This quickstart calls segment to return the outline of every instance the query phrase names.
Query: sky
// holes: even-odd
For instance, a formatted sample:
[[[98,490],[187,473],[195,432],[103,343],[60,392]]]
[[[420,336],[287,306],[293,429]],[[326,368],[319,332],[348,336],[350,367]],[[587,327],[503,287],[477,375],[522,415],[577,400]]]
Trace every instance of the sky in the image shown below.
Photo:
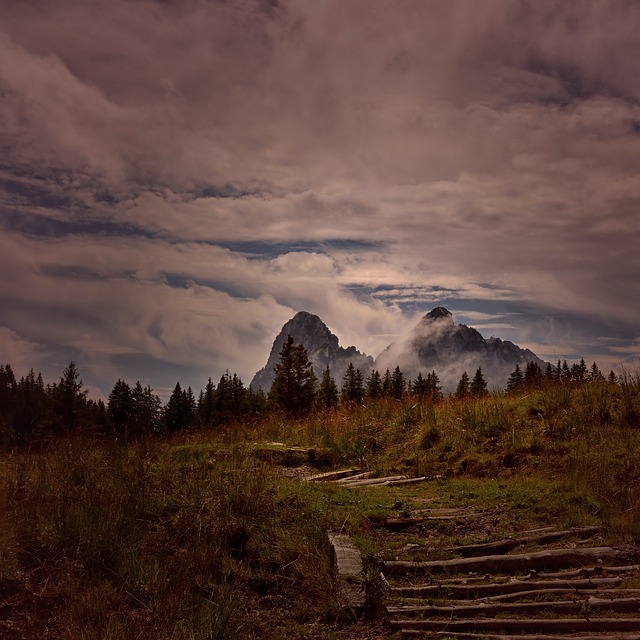
[[[229,369],[247,384],[262,365],[281,326],[301,309],[319,315],[341,341],[375,357],[435,306],[446,306],[458,322],[529,348],[544,360],[595,360],[605,369],[636,366],[640,349],[640,3],[632,0],[135,0],[0,0],[0,359],[22,376],[32,367],[53,382],[72,359],[93,396],[106,398],[118,378],[143,382],[165,398],[177,381],[197,391]]]

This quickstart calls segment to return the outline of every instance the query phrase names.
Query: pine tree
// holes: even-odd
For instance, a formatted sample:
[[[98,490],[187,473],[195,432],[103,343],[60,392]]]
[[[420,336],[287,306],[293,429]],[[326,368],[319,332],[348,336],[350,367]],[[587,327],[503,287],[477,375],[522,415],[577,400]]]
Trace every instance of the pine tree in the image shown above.
[[[203,393],[201,395],[198,405],[198,411],[200,423],[204,426],[210,426],[214,424],[216,415],[215,394],[215,386],[212,382],[211,376],[209,377]]]
[[[57,388],[56,408],[63,427],[68,432],[75,432],[78,428],[84,411],[86,407],[86,398],[89,390],[83,390],[83,383],[79,376],[79,372],[76,363],[71,361],[64,371]]]
[[[472,380],[469,388],[469,392],[473,395],[478,396],[483,396],[488,394],[487,385],[486,380],[485,382],[480,366],[476,372]]]
[[[169,433],[174,433],[189,426],[189,412],[187,404],[187,392],[182,390],[179,382],[177,382],[165,408],[165,425]]]
[[[133,416],[133,397],[131,388],[124,380],[118,379],[109,395],[107,410],[110,423],[115,435],[128,438],[128,428]]]
[[[392,396],[392,377],[389,369],[387,368],[383,377],[382,382],[382,397],[388,398]]]
[[[304,345],[295,345],[292,336],[288,335],[287,339],[283,345],[279,355],[279,362],[274,366],[275,376],[269,395],[270,401],[288,413],[294,415],[301,415],[308,412],[312,407],[315,394],[316,379]]]
[[[362,402],[364,395],[364,382],[362,374],[360,370],[355,368],[352,362],[350,362],[344,375],[341,391],[341,397],[343,402]]]
[[[596,362],[594,361],[590,369],[589,374],[589,381],[604,381],[605,378],[598,366]]]
[[[454,395],[457,398],[463,398],[469,395],[470,391],[470,384],[468,375],[466,371],[464,371],[459,381]]]
[[[582,357],[579,363],[574,363],[571,368],[570,375],[570,379],[574,382],[581,384],[587,381],[588,369],[584,360]]]
[[[426,378],[430,396],[433,401],[437,400],[442,398],[442,389],[440,385],[440,380],[435,370],[433,370],[427,374],[427,378]]]
[[[32,368],[27,376],[21,378],[16,388],[16,399],[13,417],[13,424],[16,442],[20,446],[28,445],[36,431],[42,427],[46,415],[47,403],[45,390],[41,374],[36,375]]]
[[[528,388],[537,387],[542,381],[543,376],[542,371],[539,365],[535,361],[527,362],[524,375],[524,383]]]
[[[412,381],[409,386],[411,393],[418,397],[425,397],[429,395],[429,386],[427,380],[423,377],[421,372],[419,372],[415,380]]]
[[[317,403],[322,408],[329,409],[334,408],[338,405],[339,395],[336,383],[331,375],[329,365],[325,368],[317,393]]]
[[[521,370],[519,365],[517,363],[514,371],[510,375],[507,384],[506,390],[511,393],[519,391],[522,387],[524,383],[524,377]]]
[[[383,393],[382,386],[382,380],[379,371],[373,369],[366,381],[366,393],[367,397],[372,398],[376,398],[381,397]]]
[[[406,381],[404,375],[400,369],[399,365],[397,365],[391,377],[391,397],[398,400],[401,399],[405,392],[406,386]]]

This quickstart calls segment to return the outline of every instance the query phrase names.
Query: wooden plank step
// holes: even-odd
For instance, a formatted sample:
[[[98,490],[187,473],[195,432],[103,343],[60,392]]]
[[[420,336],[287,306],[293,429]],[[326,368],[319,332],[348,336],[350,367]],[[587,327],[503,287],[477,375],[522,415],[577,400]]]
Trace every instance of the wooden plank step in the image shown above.
[[[621,585],[624,581],[619,577],[585,580],[555,581],[523,581],[519,580],[486,584],[474,584],[470,585],[445,583],[428,585],[415,585],[389,588],[389,592],[394,595],[402,597],[435,597],[464,598],[474,597],[479,598],[492,596],[527,592],[531,593],[551,588],[564,589],[568,592],[578,590],[593,590],[605,587],[610,588]]]
[[[401,638],[412,639],[425,639],[423,640],[436,639],[453,638],[456,640],[640,640],[640,634],[625,632],[618,633],[595,634],[566,635],[522,634],[515,635],[493,634],[489,634],[483,633],[479,635],[475,633],[455,632],[434,632],[406,629],[401,631]]]
[[[579,616],[587,610],[590,617],[595,612],[606,611],[620,613],[637,613],[640,609],[640,598],[626,598],[606,599],[590,597],[579,601],[572,600],[516,603],[489,603],[483,602],[475,604],[450,606],[424,605],[404,605],[386,607],[389,615],[419,616],[425,618],[443,617],[454,618],[493,617],[501,615],[550,613]]]
[[[384,561],[382,570],[389,575],[412,574],[442,572],[511,572],[546,569],[554,569],[596,562],[603,564],[620,564],[627,563],[629,559],[629,550],[610,547],[595,547],[591,548],[553,549],[521,554],[483,556],[475,558],[459,558],[448,560],[416,562],[406,561]]]
[[[485,632],[524,633],[591,633],[604,633],[629,632],[640,633],[640,618],[529,618],[525,619],[497,618],[495,619],[446,620],[393,620],[389,621],[390,628],[396,630],[405,629],[454,632],[478,632],[482,637]]]

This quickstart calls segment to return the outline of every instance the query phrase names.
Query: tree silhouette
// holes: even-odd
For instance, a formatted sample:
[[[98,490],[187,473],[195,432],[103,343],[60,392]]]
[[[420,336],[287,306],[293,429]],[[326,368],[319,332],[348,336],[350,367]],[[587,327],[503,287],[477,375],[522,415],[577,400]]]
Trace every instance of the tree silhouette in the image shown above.
[[[469,387],[469,391],[472,395],[479,396],[488,395],[487,383],[484,379],[480,366],[476,372],[471,382]]]
[[[269,394],[270,401],[276,406],[293,415],[300,415],[308,412],[312,407],[317,382],[305,348],[300,344],[296,345],[290,334],[281,349],[279,356],[279,362],[274,366],[275,378]]]
[[[470,392],[470,384],[468,375],[466,371],[464,371],[459,381],[454,395],[457,398],[462,398],[468,396]]]
[[[352,362],[350,362],[344,375],[341,393],[342,400],[345,402],[361,402],[364,397],[364,383],[362,374],[360,370],[355,368]]]
[[[325,368],[317,393],[317,401],[319,406],[323,408],[333,408],[338,405],[339,397],[337,386],[331,375],[329,365]]]

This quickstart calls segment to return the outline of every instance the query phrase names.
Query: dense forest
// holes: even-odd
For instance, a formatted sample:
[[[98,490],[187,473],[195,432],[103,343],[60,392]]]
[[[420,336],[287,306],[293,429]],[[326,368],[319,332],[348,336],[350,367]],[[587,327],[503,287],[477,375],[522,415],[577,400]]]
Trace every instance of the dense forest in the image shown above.
[[[138,380],[133,386],[118,378],[106,402],[89,398],[76,363],[70,362],[57,382],[45,384],[41,374],[33,371],[17,380],[10,364],[0,365],[0,445],[4,448],[34,446],[54,437],[82,432],[128,441],[144,436],[168,434],[191,428],[209,428],[243,419],[257,418],[269,412],[281,412],[294,417],[300,417],[314,410],[328,410],[350,403],[364,403],[371,399],[388,398],[400,400],[407,396],[436,403],[444,397],[437,371],[408,380],[399,366],[382,374],[375,369],[365,378],[360,370],[350,364],[342,380],[335,382],[328,367],[319,381],[314,374],[305,348],[289,336],[280,352],[273,385],[268,394],[246,387],[237,374],[224,373],[215,385],[210,377],[197,397],[190,386],[184,389],[178,381],[165,405],[149,386],[144,387]],[[544,371],[536,362],[529,362],[523,370],[517,365],[509,378],[505,393],[511,393],[558,382],[585,384],[592,381],[604,381],[605,377],[595,362],[589,369],[583,359],[569,366],[566,360],[555,365],[548,364]],[[463,373],[452,395],[457,398],[486,395],[490,392],[479,367],[472,376]],[[606,379],[612,384],[618,384],[618,376],[612,371]]]

